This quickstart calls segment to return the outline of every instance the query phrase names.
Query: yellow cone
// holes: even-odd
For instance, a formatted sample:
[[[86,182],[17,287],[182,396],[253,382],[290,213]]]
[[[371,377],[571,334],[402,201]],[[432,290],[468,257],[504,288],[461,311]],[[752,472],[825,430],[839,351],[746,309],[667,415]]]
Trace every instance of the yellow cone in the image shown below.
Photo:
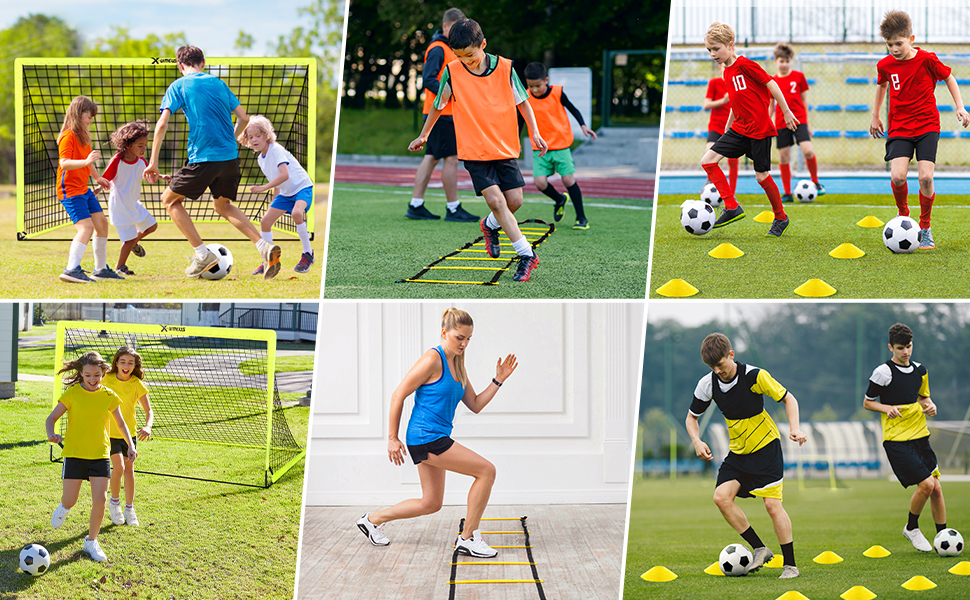
[[[708,567],[703,571],[710,575],[720,576],[724,576],[724,574],[720,567],[718,562],[714,562]]]
[[[677,575],[665,567],[661,566],[655,566],[640,576],[642,579],[653,582],[667,582],[677,578]]]
[[[823,297],[832,295],[836,293],[836,289],[819,279],[810,279],[794,290],[796,294],[807,297]]]
[[[856,585],[845,592],[840,597],[844,600],[870,600],[876,597],[877,595],[863,586]]]
[[[715,258],[728,259],[736,258],[744,255],[744,252],[730,243],[722,243],[707,254]]]
[[[857,222],[857,226],[868,228],[874,228],[883,226],[884,222],[875,217],[870,215]]]
[[[779,555],[775,555],[771,560],[764,564],[765,567],[774,568],[783,568],[783,557]]]
[[[669,297],[685,297],[697,294],[699,290],[682,279],[673,279],[668,282],[656,290],[658,294]]]
[[[916,576],[901,584],[905,589],[916,591],[927,590],[937,587],[936,584],[925,577],[921,576]]]
[[[772,223],[774,219],[774,215],[773,212],[767,210],[762,212],[754,218],[754,221],[760,223]]]
[[[834,564],[843,561],[843,559],[835,553],[831,551],[825,551],[813,559],[815,563],[824,564]]]
[[[796,591],[789,591],[778,597],[776,600],[809,600],[807,597]]]
[[[863,555],[870,558],[882,558],[890,555],[892,553],[880,545],[874,545],[865,551]]]
[[[970,562],[966,561],[962,561],[949,570],[950,573],[958,575],[970,575]]]
[[[849,259],[858,258],[865,255],[866,253],[851,243],[843,243],[829,253],[830,256],[842,259]]]

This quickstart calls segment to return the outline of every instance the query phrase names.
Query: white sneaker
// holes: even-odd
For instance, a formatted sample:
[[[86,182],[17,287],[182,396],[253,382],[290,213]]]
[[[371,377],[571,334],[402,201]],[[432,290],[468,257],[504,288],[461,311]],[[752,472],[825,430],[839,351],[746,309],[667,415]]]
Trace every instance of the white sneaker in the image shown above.
[[[369,514],[365,514],[355,523],[358,527],[374,546],[387,546],[390,542],[384,533],[384,524],[375,525],[369,521]]]
[[[124,507],[124,519],[127,524],[131,526],[140,526],[133,506],[131,507]]]
[[[457,551],[462,554],[476,557],[485,558],[495,557],[499,552],[487,545],[481,537],[481,530],[474,530],[471,538],[465,540],[459,535],[455,543]]]
[[[108,502],[108,507],[111,520],[115,525],[120,525],[125,524],[125,517],[123,514],[123,509],[120,503],[115,505],[110,499]]]
[[[51,523],[52,527],[59,528],[65,521],[71,510],[66,508],[60,502],[51,516]]]
[[[218,263],[220,258],[215,253],[208,249],[204,258],[200,258],[196,255],[193,254],[192,260],[189,266],[185,270],[185,276],[191,278],[200,277],[202,273]]]
[[[85,538],[83,545],[83,552],[89,554],[92,559],[97,562],[103,562],[107,560],[107,557],[101,549],[97,539],[91,540]]]
[[[749,573],[755,572],[761,568],[764,564],[773,559],[774,555],[767,547],[760,547],[755,549],[754,550],[752,563],[748,570]]]
[[[782,574],[779,577],[779,579],[786,579],[795,578],[799,576],[799,571],[797,567],[788,565],[784,565]]]
[[[911,531],[904,526],[903,535],[912,542],[913,546],[918,550],[925,552],[930,552],[933,548],[918,528]]]

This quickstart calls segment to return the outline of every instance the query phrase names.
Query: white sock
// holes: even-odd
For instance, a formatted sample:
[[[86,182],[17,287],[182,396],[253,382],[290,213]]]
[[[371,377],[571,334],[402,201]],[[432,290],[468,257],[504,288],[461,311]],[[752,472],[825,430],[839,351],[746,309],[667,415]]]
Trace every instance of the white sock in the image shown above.
[[[453,212],[459,207],[460,203],[460,201],[455,200],[457,201],[452,202],[448,202],[447,201],[446,206],[449,211],[449,212]]]
[[[120,506],[120,500],[121,499],[112,497],[111,500],[111,504],[116,506]]]
[[[273,245],[272,242],[268,242],[264,239],[261,239],[255,243],[256,249],[261,253]]]
[[[270,243],[274,242],[273,241],[273,235],[272,231],[261,231],[260,234],[261,238],[266,241]]]
[[[208,249],[204,242],[202,244],[194,248],[195,254],[200,259],[204,259],[208,253]]]
[[[312,254],[312,250],[310,244],[310,239],[308,229],[306,222],[302,222],[296,226],[296,229],[301,241],[302,245],[303,252]]]
[[[94,271],[99,271],[107,267],[107,261],[106,257],[107,253],[107,237],[94,237],[93,240],[94,266]]]
[[[77,241],[72,241],[69,252],[69,259],[67,265],[67,270],[72,270],[79,266],[88,245]]]
[[[501,229],[501,225],[498,222],[494,215],[495,214],[490,213],[484,222],[486,226],[492,229]]]
[[[517,241],[511,244],[514,250],[521,256],[533,256],[533,254],[530,242],[529,242],[524,236]]]
[[[412,207],[417,208],[422,206],[424,202],[424,198],[416,198],[412,197],[410,204]]]

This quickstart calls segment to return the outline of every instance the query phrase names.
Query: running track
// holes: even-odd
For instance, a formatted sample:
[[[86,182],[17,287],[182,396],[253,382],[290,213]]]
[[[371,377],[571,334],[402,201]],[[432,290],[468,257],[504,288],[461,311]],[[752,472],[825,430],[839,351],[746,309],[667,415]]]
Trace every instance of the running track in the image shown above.
[[[586,177],[578,179],[584,197],[641,199],[653,201],[655,181],[651,178]],[[337,164],[334,174],[334,181],[338,183],[373,184],[412,188],[414,184],[415,168],[353,165],[345,165]],[[473,190],[470,177],[466,171],[458,169],[458,189],[463,190]],[[441,189],[440,170],[436,170],[429,187]],[[524,176],[527,185],[531,188],[532,176]],[[558,187],[562,187],[560,181]]]

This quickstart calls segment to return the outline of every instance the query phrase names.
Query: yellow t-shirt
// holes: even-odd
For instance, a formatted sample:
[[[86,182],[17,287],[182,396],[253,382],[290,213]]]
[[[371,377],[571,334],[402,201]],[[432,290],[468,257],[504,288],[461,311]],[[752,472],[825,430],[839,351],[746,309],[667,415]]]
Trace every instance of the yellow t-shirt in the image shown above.
[[[130,434],[133,436],[137,430],[135,412],[139,399],[148,394],[148,390],[140,378],[132,376],[126,381],[119,380],[115,374],[107,374],[103,379],[103,384],[118,395],[121,401],[121,411]],[[109,425],[109,437],[123,440],[124,436],[114,419],[111,419]]]
[[[103,386],[96,391],[90,392],[84,389],[80,383],[69,388],[58,401],[67,408],[68,425],[64,440],[63,457],[86,459],[95,459],[110,458],[110,443],[108,433],[108,422],[113,419],[112,412],[122,404],[117,394]]]

